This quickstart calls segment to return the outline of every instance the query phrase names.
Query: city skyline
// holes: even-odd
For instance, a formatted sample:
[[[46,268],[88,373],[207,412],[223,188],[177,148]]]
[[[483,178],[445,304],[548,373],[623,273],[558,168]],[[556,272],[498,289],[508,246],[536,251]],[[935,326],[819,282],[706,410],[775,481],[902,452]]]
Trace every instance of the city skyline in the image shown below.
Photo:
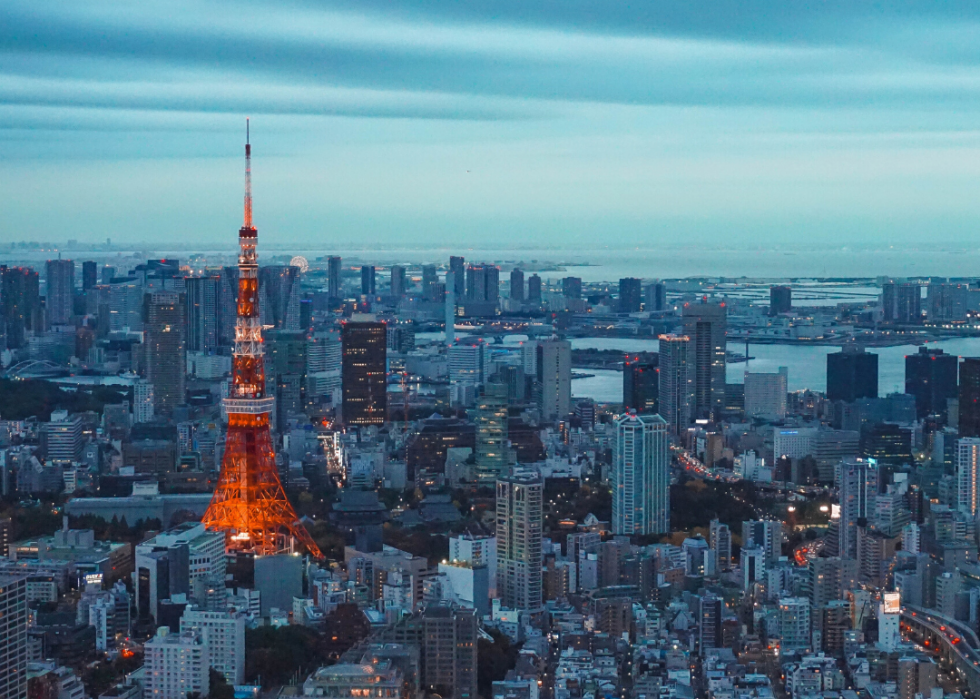
[[[0,223],[8,239],[51,240],[67,229],[80,241],[126,240],[216,243],[237,219],[237,154],[242,117],[252,115],[264,169],[255,182],[266,203],[260,225],[277,242],[299,245],[474,245],[491,236],[504,247],[536,240],[546,247],[644,246],[675,242],[716,246],[913,246],[938,235],[951,245],[968,244],[978,218],[976,33],[975,8],[955,3],[866,9],[840,4],[822,6],[715,3],[707,10],[677,5],[638,8],[622,3],[527,7],[435,2],[422,5],[249,5],[247,13],[229,12],[227,6],[187,3],[170,18],[146,8],[13,2],[2,10],[0,108],[7,118],[0,149],[8,165],[0,179],[11,200]]]

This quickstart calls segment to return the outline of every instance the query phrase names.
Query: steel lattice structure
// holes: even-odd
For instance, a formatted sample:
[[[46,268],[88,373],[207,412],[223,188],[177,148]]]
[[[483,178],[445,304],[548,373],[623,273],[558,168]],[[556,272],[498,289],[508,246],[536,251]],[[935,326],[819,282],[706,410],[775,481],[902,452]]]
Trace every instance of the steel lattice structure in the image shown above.
[[[244,224],[239,231],[239,289],[233,360],[233,378],[229,396],[224,402],[229,421],[224,455],[218,485],[202,521],[208,529],[225,532],[227,549],[267,555],[291,550],[293,542],[302,545],[312,556],[321,557],[320,552],[289,502],[279,478],[270,430],[269,415],[273,408],[274,399],[265,395],[264,355],[258,304],[257,230],[252,223],[250,144],[247,137]]]

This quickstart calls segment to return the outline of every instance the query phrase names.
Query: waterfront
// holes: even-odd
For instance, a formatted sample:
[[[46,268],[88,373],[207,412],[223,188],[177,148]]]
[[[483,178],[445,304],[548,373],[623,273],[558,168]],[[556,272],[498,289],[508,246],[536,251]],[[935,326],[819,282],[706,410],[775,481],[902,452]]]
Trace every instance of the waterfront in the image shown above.
[[[731,363],[727,365],[727,382],[732,383],[743,383],[745,371],[774,372],[781,366],[787,366],[790,391],[809,389],[823,392],[826,388],[826,354],[840,351],[837,347],[795,344],[791,345],[750,345],[751,360],[747,363]],[[913,344],[869,349],[879,357],[879,395],[904,391],[905,355],[918,353],[918,346]],[[600,402],[618,402],[622,400],[622,373],[614,370],[590,370],[591,378],[573,380],[572,391],[574,397],[590,397]],[[571,340],[573,349],[586,349],[620,350],[624,352],[659,351],[659,342],[654,339],[620,338],[576,338]],[[939,348],[948,353],[960,356],[980,356],[980,338],[959,338],[928,343],[928,348]],[[744,344],[732,343],[729,349],[744,352]]]

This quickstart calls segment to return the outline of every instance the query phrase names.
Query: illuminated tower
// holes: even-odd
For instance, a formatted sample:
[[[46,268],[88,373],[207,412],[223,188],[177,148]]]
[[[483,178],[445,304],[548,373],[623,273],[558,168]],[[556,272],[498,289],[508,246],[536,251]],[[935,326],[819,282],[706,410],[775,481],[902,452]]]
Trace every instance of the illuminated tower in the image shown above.
[[[266,390],[258,290],[257,231],[252,222],[250,146],[246,141],[246,186],[243,225],[239,232],[240,243],[237,317],[233,358],[233,378],[229,396],[224,402],[229,420],[223,461],[218,483],[211,502],[202,520],[208,529],[225,531],[227,549],[267,555],[290,550],[293,542],[303,545],[313,556],[320,557],[319,550],[298,518],[287,498],[277,472],[269,421],[274,399],[266,396]]]

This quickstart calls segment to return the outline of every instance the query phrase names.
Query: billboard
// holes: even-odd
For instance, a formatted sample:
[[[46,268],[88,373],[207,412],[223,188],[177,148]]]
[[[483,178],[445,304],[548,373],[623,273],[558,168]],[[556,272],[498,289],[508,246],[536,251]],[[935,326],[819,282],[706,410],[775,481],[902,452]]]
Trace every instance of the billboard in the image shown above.
[[[899,592],[887,592],[882,594],[882,609],[885,614],[899,614],[901,604]]]

